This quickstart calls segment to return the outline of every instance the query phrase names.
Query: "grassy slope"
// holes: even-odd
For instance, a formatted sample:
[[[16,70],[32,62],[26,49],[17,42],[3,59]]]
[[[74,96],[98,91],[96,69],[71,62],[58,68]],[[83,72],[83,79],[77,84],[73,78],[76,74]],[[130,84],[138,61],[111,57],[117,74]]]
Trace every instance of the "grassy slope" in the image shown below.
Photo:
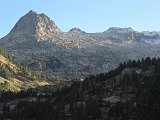
[[[0,54],[0,59],[1,65],[2,63],[4,67],[9,71],[12,76],[12,77],[5,78],[5,77],[0,74],[0,91],[12,91],[14,92],[22,90],[20,89],[25,89],[33,87],[48,85],[49,83],[45,81],[37,80],[31,80],[32,76],[31,78],[31,74],[29,71],[27,74],[23,75],[22,72],[19,67],[7,59],[7,58]]]

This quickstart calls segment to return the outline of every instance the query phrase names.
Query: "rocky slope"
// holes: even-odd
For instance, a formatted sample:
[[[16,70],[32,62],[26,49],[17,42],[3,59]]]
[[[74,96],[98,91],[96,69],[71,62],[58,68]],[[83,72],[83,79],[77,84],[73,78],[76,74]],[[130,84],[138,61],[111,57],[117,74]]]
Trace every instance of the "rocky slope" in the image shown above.
[[[83,31],[78,28],[74,28],[67,32],[62,32],[51,19],[44,14],[39,14],[33,11],[31,11],[23,16],[16,24],[9,34],[4,37],[0,40],[0,47],[4,48],[4,49],[18,61],[24,64],[29,66],[33,69],[42,72],[46,74],[52,74],[64,77],[83,77],[87,75],[92,74],[98,73],[110,70],[114,68],[121,62],[131,59],[140,59],[147,56],[156,57],[160,56],[159,44],[160,34],[159,32],[139,32],[135,31],[131,28],[119,28],[113,27],[103,32],[99,33],[87,33]]]

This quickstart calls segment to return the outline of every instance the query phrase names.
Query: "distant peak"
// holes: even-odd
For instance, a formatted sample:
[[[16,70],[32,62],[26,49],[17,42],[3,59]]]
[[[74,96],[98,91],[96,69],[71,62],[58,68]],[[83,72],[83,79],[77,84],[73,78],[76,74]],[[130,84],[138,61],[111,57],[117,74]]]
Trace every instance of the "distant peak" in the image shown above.
[[[115,27],[111,27],[107,30],[103,32],[134,32],[134,30],[130,27],[125,28]]]
[[[82,29],[76,28],[72,28],[72,30],[71,28],[69,32],[72,33],[85,33],[87,32],[80,30]]]

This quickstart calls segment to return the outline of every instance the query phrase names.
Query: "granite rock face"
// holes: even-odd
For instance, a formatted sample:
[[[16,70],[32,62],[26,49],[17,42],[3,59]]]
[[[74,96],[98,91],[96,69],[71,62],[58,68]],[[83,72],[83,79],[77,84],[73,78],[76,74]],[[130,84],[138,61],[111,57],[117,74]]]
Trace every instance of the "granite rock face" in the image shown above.
[[[33,11],[29,11],[29,13],[28,13],[24,16],[20,18],[20,19],[13,28],[9,34],[8,37],[14,37],[25,36],[25,35],[33,37],[33,36],[38,38],[42,39],[46,37],[51,34],[60,32],[60,29],[55,25],[54,21],[50,20],[50,18],[44,14],[39,14]]]
[[[4,49],[18,61],[24,64],[29,66],[33,69],[44,73],[57,75],[64,77],[82,77],[86,76],[90,74],[95,74],[108,71],[115,68],[121,62],[126,61],[130,59],[140,59],[143,57],[160,57],[160,32],[139,32],[135,31],[131,28],[122,28],[112,27],[107,30],[103,32],[95,33],[87,33],[78,28],[74,28],[67,32],[62,32],[50,18],[44,14],[39,14],[31,10],[29,13],[20,18],[20,19],[13,28],[8,35],[7,35],[0,40],[0,47],[4,48]]]

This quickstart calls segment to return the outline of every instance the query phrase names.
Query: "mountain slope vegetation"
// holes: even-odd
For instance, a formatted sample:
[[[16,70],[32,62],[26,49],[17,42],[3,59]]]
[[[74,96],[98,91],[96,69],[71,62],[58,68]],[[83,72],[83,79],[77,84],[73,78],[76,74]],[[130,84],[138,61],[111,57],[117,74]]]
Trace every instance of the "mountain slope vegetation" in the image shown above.
[[[23,100],[25,101],[19,101],[12,109],[12,105],[8,104],[3,107],[2,111],[1,118],[5,119],[6,118],[14,120],[19,120],[23,119],[32,120],[32,119],[39,120],[97,120],[145,120],[160,120],[160,102],[159,104],[160,96],[160,80],[160,59],[155,58],[151,59],[149,57],[145,59],[129,61],[119,65],[115,70],[110,71],[106,73],[102,73],[97,75],[92,75],[88,77],[84,80],[72,82],[74,83],[70,86],[66,86],[56,92],[43,92],[40,94],[33,94],[33,91],[28,91],[26,97],[30,95],[33,97],[31,101]],[[21,98],[25,98],[24,94],[21,93],[17,96],[24,96]],[[5,98],[6,94],[3,94],[1,99]],[[8,94],[8,96],[13,96],[12,94]]]
[[[35,83],[38,82],[43,84],[41,85],[48,85],[48,83],[44,81],[41,81],[41,77],[40,74],[34,73],[36,72],[31,72],[28,67],[24,67],[23,65],[17,64],[7,55],[5,53],[1,48],[0,50],[0,91],[10,91],[14,92],[19,91],[22,89],[27,89],[32,87],[36,87],[38,84]]]

